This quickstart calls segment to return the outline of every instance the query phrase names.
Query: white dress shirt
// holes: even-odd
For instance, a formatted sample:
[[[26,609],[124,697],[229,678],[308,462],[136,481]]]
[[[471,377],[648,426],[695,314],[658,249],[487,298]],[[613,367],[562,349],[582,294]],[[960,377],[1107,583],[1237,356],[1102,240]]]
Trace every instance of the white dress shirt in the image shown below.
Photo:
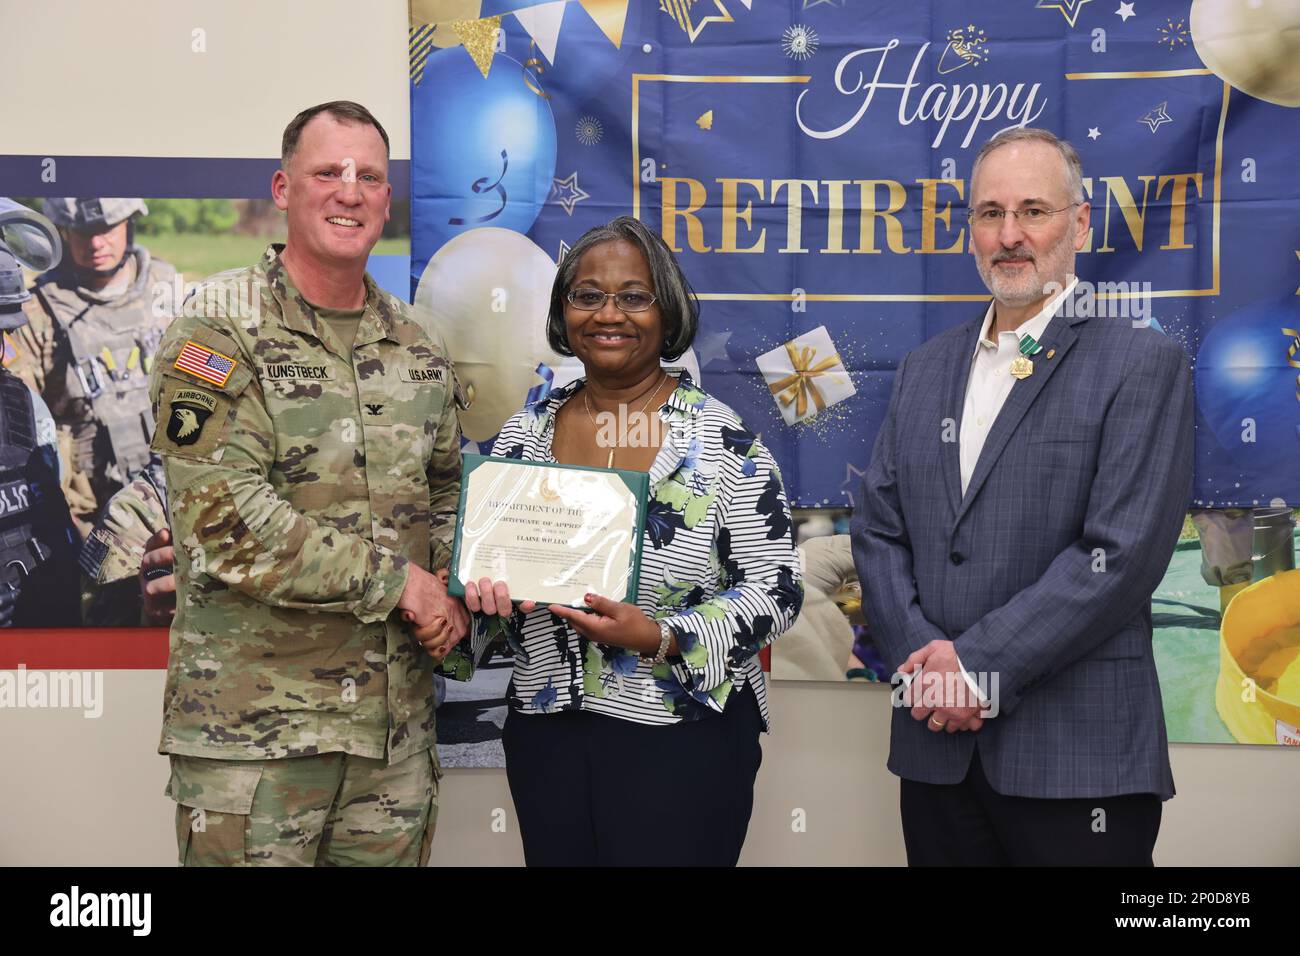
[[[1039,341],[1062,299],[1071,293],[1078,280],[1072,276],[1068,285],[1058,295],[1047,301],[1041,311],[1012,332],[1001,332],[996,343],[988,337],[995,315],[996,301],[990,304],[974,352],[965,396],[959,436],[961,488],[964,496],[990,430],[1017,379],[1010,374],[1010,366],[1019,355],[1020,336],[1026,334]]]
[[[1047,301],[1042,310],[1013,331],[1000,332],[996,343],[989,338],[996,310],[996,301],[990,304],[972,358],[972,365],[965,395],[959,436],[961,489],[964,496],[989,433],[1017,379],[1010,372],[1011,364],[1019,354],[1020,336],[1027,334],[1039,341],[1063,299],[1073,291],[1078,277],[1070,277],[1070,281],[1061,293]],[[977,699],[983,699],[976,681],[965,669],[958,656],[958,665],[967,684]]]

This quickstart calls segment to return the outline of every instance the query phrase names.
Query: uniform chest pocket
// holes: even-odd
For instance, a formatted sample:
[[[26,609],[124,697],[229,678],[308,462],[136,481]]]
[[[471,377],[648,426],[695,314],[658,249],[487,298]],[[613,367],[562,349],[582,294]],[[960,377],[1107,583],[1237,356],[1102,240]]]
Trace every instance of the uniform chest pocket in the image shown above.
[[[434,431],[446,401],[446,392],[442,386],[434,382],[413,382],[400,375],[389,374],[359,383],[360,424],[367,436],[367,455],[373,462],[391,457],[395,461],[417,460],[427,465],[431,457],[435,440]]]
[[[405,358],[394,361],[381,377],[373,377],[362,383],[361,392],[362,421],[369,425],[395,426],[423,432],[427,424],[438,421],[443,412],[451,378],[449,369],[439,365],[431,365],[416,359]]]

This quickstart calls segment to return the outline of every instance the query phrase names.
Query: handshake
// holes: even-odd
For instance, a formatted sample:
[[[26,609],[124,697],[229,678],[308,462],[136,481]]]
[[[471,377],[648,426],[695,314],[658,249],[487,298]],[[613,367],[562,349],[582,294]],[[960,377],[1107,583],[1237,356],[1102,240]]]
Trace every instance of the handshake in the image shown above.
[[[462,601],[449,595],[447,591],[448,572],[444,569],[434,574],[411,562],[406,585],[397,606],[398,612],[416,641],[437,661],[441,661],[468,633],[470,620],[468,611]]]

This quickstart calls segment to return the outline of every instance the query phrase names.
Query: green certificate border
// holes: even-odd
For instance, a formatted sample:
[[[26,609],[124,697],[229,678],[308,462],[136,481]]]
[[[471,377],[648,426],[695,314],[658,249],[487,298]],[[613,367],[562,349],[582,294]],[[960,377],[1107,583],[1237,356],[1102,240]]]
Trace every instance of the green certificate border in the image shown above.
[[[534,461],[476,454],[463,454],[462,459],[462,470],[453,550],[449,570],[448,592],[453,596],[464,597],[464,585],[457,573],[462,546],[463,517],[470,475],[487,461],[505,462],[515,466],[593,472],[617,475],[636,499],[635,528],[634,532],[635,550],[632,558],[628,588],[621,601],[635,604],[638,591],[649,489],[649,474],[645,472],[561,464],[553,462]],[[586,605],[567,605],[582,608]]]

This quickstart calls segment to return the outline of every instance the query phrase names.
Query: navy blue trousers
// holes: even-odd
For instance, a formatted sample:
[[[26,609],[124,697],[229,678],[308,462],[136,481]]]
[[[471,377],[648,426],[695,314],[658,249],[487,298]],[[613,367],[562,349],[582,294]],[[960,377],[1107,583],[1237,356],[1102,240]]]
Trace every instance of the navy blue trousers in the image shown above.
[[[761,720],[752,691],[747,686],[730,701],[724,714],[692,722],[655,727],[582,711],[544,715],[508,714],[503,733],[508,779],[520,826],[526,862],[530,866],[735,866],[742,848],[752,810],[754,781],[761,762]]]

